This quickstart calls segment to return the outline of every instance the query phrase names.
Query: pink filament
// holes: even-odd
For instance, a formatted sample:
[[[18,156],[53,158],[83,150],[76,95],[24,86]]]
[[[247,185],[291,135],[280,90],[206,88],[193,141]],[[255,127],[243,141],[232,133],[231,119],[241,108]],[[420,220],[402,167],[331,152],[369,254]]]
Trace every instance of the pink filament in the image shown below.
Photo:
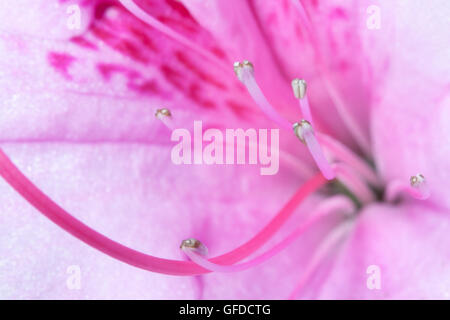
[[[424,200],[428,199],[430,195],[430,191],[428,187],[425,182],[422,186],[416,188],[409,185],[399,180],[394,180],[389,183],[386,188],[385,197],[386,201],[392,202],[398,198],[403,194],[408,195],[415,199]]]
[[[251,71],[244,69],[242,71],[242,81],[247,88],[251,96],[268,118],[279,124],[282,128],[289,129],[293,128],[287,120],[283,118],[267,100],[258,85]],[[324,155],[322,150],[312,131],[313,130],[305,130],[304,139],[309,150],[319,169],[327,180],[331,180],[334,179],[335,175],[327,160]],[[311,115],[309,111],[309,116],[311,119]]]
[[[375,186],[380,186],[381,183],[378,177],[370,166],[364,161],[356,155],[348,148],[344,145],[338,141],[327,135],[322,133],[318,133],[317,136],[318,141],[332,154],[337,158],[343,162],[350,166],[369,183]]]
[[[353,223],[345,222],[336,228],[324,241],[320,246],[307,266],[294,290],[293,290],[288,299],[293,300],[298,296],[305,286],[305,285],[314,273],[319,265],[336,245],[339,243],[342,238],[348,231],[351,227]]]
[[[292,127],[290,123],[278,113],[275,109],[268,101],[264,95],[262,91],[258,85],[252,72],[244,68],[242,71],[243,75],[241,80],[248,90],[253,99],[267,117],[272,120],[278,124],[283,128],[290,130]]]
[[[353,118],[346,106],[341,96],[329,77],[329,73],[325,66],[320,48],[317,42],[317,38],[314,31],[313,26],[301,1],[299,0],[292,0],[293,3],[299,14],[304,27],[307,29],[307,35],[318,57],[317,67],[319,74],[323,80],[326,89],[338,113],[349,131],[364,153],[370,154],[370,142],[368,137],[364,133],[360,126]]]
[[[197,44],[178,33],[174,31],[165,25],[154,18],[143,10],[132,0],[118,0],[127,10],[141,20],[167,36],[184,45],[190,49],[220,66],[223,69],[228,71],[229,69],[224,62],[219,59],[211,53],[197,45]]]
[[[320,205],[318,207],[307,221],[300,226],[287,237],[266,252],[251,260],[240,264],[230,265],[221,265],[214,263],[203,257],[194,250],[184,247],[183,250],[186,255],[194,262],[206,269],[217,272],[225,272],[225,273],[242,271],[258,265],[268,260],[272,257],[281,252],[318,221],[322,218],[332,213],[351,213],[354,209],[354,205],[349,199],[342,196],[337,196],[327,200]]]
[[[154,272],[172,275],[195,275],[210,272],[191,262],[165,259],[160,258],[145,254],[122,245],[108,238],[79,221],[68,213],[53,201],[38,188],[15,166],[4,152],[0,148],[0,175],[20,194],[32,205],[50,220],[75,237],[96,249],[116,259],[139,268]],[[320,175],[316,175],[302,186],[280,211],[264,228],[251,239],[239,247],[225,254],[211,259],[214,263],[225,264],[232,264],[245,258],[259,248],[272,236],[276,233],[303,200],[309,195],[325,184],[326,180]]]
[[[161,121],[163,125],[169,129],[171,131],[173,131],[175,128],[173,120],[171,116],[158,115],[156,118],[160,121]]]
[[[303,97],[304,98],[299,99],[299,103],[302,115],[304,119],[311,123],[311,125],[315,128],[313,121],[309,101],[307,94]]]
[[[316,163],[323,175],[326,179],[331,180],[335,178],[335,173],[328,161],[325,157],[320,145],[317,140],[312,130],[303,130],[303,137],[305,141],[307,147]]]

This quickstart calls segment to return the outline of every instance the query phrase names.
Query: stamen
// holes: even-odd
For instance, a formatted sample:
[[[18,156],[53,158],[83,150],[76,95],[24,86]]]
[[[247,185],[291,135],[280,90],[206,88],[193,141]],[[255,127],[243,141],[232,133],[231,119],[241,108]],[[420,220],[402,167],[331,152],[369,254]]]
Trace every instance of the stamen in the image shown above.
[[[316,34],[311,21],[301,1],[299,0],[291,0],[300,16],[300,21],[307,31],[306,34],[310,41],[313,48],[317,55],[317,64],[316,64],[318,72],[323,81],[325,88],[337,111],[349,132],[365,154],[369,155],[371,146],[369,139],[360,126],[354,119],[350,113],[335,85],[332,82],[329,76],[329,72],[326,67],[323,57],[323,53],[318,44]]]
[[[406,194],[416,199],[421,200],[427,200],[430,196],[430,191],[425,178],[423,174],[418,174],[414,176],[411,176],[409,185],[399,180],[395,180],[390,182],[387,186],[386,190],[385,197],[388,202],[392,202],[399,198],[402,194]]]
[[[314,126],[308,97],[306,93],[307,88],[307,84],[305,80],[299,79],[294,79],[291,83],[295,97],[299,100],[299,103],[302,115],[307,121],[311,123],[312,126]]]
[[[166,108],[161,108],[163,109],[157,109],[155,113],[155,117],[159,119],[165,126],[171,130],[174,130],[174,127],[172,118],[172,114],[170,110]]]
[[[343,144],[330,136],[322,133],[317,133],[317,139],[322,146],[326,149],[334,156],[341,161],[345,163],[351,167],[369,183],[376,187],[380,187],[382,184],[379,178],[372,168],[363,160]]]
[[[258,265],[265,262],[282,251],[297,239],[301,235],[317,222],[323,218],[332,214],[341,214],[348,215],[354,212],[355,210],[354,204],[347,198],[342,196],[336,196],[320,204],[308,220],[290,234],[290,235],[266,252],[251,260],[240,264],[230,265],[222,265],[214,263],[207,259],[205,255],[198,251],[191,243],[195,242],[199,242],[199,246],[205,247],[198,240],[193,239],[187,246],[183,242],[180,247],[185,254],[195,263],[204,268],[211,271],[228,273],[229,272],[239,272]]]
[[[306,145],[317,165],[319,169],[322,173],[326,179],[331,180],[335,178],[335,174],[333,169],[331,167],[324,155],[320,145],[317,140],[314,134],[313,129],[310,123],[305,120],[301,120],[301,121],[293,125],[294,132],[299,139]]]
[[[0,148],[0,175],[27,201],[51,221],[78,239],[98,250],[118,260],[142,269],[154,272],[173,275],[194,275],[203,274],[209,271],[191,262],[163,259],[136,251],[108,238],[94,230],[72,216],[52,200],[31,182],[12,162]],[[314,192],[327,182],[321,175],[316,175],[304,184],[280,211],[264,228],[251,239],[239,247],[225,254],[211,259],[214,263],[225,264],[233,264],[247,257],[263,245],[276,233],[292,214],[305,197]]]
[[[235,73],[238,78],[246,87],[253,99],[267,117],[275,122],[285,129],[289,129],[291,126],[289,122],[278,113],[275,109],[268,101],[262,92],[255,79],[254,74],[254,67],[249,61],[245,60],[242,62],[235,62],[233,66]]]
[[[132,0],[118,0],[126,9],[138,18],[152,27],[171,38],[187,47],[220,66],[224,70],[228,70],[228,68],[224,62],[218,58],[208,51],[202,48],[196,44],[192,41],[180,34],[174,31],[161,22],[154,18],[143,10]]]
[[[288,299],[291,300],[295,299],[305,287],[305,285],[317,269],[319,265],[328,255],[331,251],[333,249],[339,244],[342,239],[348,232],[351,228],[353,224],[352,222],[344,222],[334,230],[321,244],[311,260],[305,269],[297,285],[290,295]]]
[[[362,204],[370,203],[375,201],[375,196],[372,190],[365,183],[361,181],[357,175],[350,166],[343,163],[339,163],[337,164],[333,164],[332,166],[336,173],[337,179],[341,181],[356,197]]]

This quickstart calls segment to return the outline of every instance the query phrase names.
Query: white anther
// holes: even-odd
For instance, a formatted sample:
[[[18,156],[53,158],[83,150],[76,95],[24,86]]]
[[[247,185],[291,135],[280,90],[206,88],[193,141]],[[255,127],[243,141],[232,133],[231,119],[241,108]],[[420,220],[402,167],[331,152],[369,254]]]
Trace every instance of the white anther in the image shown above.
[[[184,250],[188,249],[193,251],[203,256],[207,256],[208,254],[208,250],[206,246],[200,241],[194,238],[191,238],[183,240],[180,246],[181,249]]]
[[[296,78],[297,79],[292,80],[292,82],[291,83],[294,94],[297,99],[302,99],[304,98],[306,94],[307,84],[305,80]]]
[[[239,80],[242,82],[244,81],[244,76],[247,74],[249,74],[253,76],[254,70],[253,64],[247,60],[242,61],[244,62],[235,62],[233,65],[235,73]]]
[[[306,144],[306,142],[304,136],[305,132],[312,132],[313,134],[313,129],[311,124],[306,120],[301,120],[300,122],[294,123],[293,128],[295,134],[299,139],[299,140],[305,144]]]
[[[414,176],[411,176],[410,181],[411,186],[415,188],[419,188],[425,184],[426,182],[425,178],[422,174],[418,174]]]
[[[165,108],[160,108],[162,109],[157,109],[155,113],[155,115],[156,117],[161,119],[163,117],[171,117],[172,115],[169,109]]]

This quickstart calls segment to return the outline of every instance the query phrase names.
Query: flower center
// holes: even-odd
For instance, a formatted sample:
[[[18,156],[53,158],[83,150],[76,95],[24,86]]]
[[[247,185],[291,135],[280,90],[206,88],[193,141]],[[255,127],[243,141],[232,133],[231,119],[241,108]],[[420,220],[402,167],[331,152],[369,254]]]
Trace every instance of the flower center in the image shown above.
[[[303,119],[292,125],[295,134],[298,138],[307,148],[323,176],[332,182],[328,192],[332,194],[343,194],[348,196],[358,208],[376,201],[382,201],[395,202],[403,193],[417,199],[427,199],[429,195],[424,176],[420,174],[411,177],[409,184],[399,181],[392,181],[384,185],[373,167],[365,160],[352,151],[343,144],[333,138],[322,133],[315,133],[312,114],[307,92],[307,84],[305,80],[296,78],[291,83],[294,95],[298,99],[300,109]],[[283,129],[291,129],[291,124],[283,118],[269,102],[258,85],[254,75],[255,71],[252,63],[246,60],[242,62],[234,62],[234,70],[237,77],[244,85],[255,102],[269,119],[275,122]],[[324,149],[328,155],[328,159],[325,155]]]

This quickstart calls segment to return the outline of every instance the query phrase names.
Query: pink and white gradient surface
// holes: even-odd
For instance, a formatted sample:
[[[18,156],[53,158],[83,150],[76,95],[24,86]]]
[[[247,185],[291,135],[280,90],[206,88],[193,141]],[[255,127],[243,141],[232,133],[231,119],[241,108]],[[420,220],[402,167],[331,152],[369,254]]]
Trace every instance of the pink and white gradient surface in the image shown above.
[[[312,115],[319,131],[342,143],[355,154],[374,163],[382,189],[394,180],[409,181],[409,177],[419,172],[427,176],[431,197],[424,202],[407,197],[396,203],[381,200],[363,204],[344,240],[325,255],[297,298],[330,299],[355,299],[450,298],[450,94],[449,2],[445,0],[376,1],[381,11],[381,29],[372,31],[366,27],[367,9],[374,1],[341,0],[331,1],[300,0],[304,11],[298,9],[299,1],[233,0],[139,0],[133,1],[149,16],[196,46],[192,48],[157,27],[152,27],[114,0],[15,0],[0,3],[0,147],[28,179],[70,214],[104,235],[138,251],[166,259],[183,260],[179,247],[181,240],[192,237],[203,240],[213,257],[233,250],[256,235],[306,182],[318,175],[313,159],[291,131],[280,132],[280,148],[298,162],[300,169],[280,159],[280,172],[273,176],[260,176],[259,169],[251,166],[176,166],[170,162],[170,132],[154,115],[156,108],[169,107],[178,126],[189,127],[195,119],[213,128],[277,127],[262,112],[233,73],[232,62],[246,60],[253,62],[257,83],[276,110],[292,123],[300,120],[299,108],[290,86],[291,80],[299,76],[307,80]],[[212,273],[200,276],[170,276],[136,268],[112,258],[78,240],[45,218],[4,180],[0,180],[0,299],[285,299],[309,269],[323,240],[336,228],[336,219],[324,219],[266,263],[237,273]],[[283,238],[308,218],[308,214],[331,195],[323,189],[306,197],[265,248]],[[69,30],[66,26],[68,4],[79,4],[82,10],[81,30]],[[382,273],[382,290],[368,290],[366,268],[378,264]],[[79,265],[83,277],[81,290],[67,289],[67,266]],[[353,129],[339,110],[329,86],[339,93],[346,116],[352,120]],[[0,168],[5,177],[7,159],[2,156]]]

